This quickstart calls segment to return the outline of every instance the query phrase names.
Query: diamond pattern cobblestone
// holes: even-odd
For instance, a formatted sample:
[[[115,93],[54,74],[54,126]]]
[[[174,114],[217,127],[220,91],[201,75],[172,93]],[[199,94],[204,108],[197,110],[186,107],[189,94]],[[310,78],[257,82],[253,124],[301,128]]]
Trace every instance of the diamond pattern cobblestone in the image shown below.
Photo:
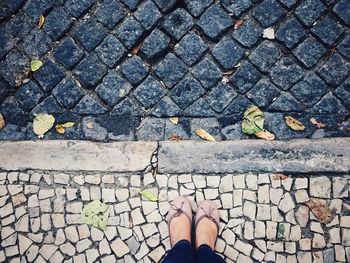
[[[103,0],[99,1],[87,0],[3,0],[0,6],[0,111],[9,127],[0,130],[0,139],[35,139],[32,132],[33,113],[46,112],[55,115],[55,119],[76,120],[78,126],[66,135],[60,136],[51,131],[45,139],[73,138],[78,139],[102,138],[113,141],[112,132],[104,133],[103,129],[95,129],[93,137],[82,121],[89,116],[94,123],[96,117],[119,116],[125,120],[130,117],[140,125],[150,119],[166,124],[169,117],[177,117],[181,120],[173,135],[185,134],[184,138],[197,138],[190,133],[191,125],[196,118],[207,118],[218,121],[220,132],[216,138],[252,139],[238,132],[243,113],[250,104],[256,104],[276,120],[295,112],[308,123],[311,117],[324,121],[327,127],[321,129],[311,129],[304,133],[292,133],[278,121],[272,123],[283,126],[276,134],[277,139],[305,136],[312,138],[316,137],[349,136],[349,95],[348,82],[350,71],[349,0],[343,0],[235,0],[182,0]],[[30,61],[40,59],[44,65],[37,72],[30,72]],[[138,137],[151,139],[168,138],[164,129],[162,136],[147,134]],[[262,33],[264,29],[274,30],[275,35],[267,39]],[[126,132],[120,139],[139,132],[135,129]],[[42,14],[46,18],[43,26],[38,28],[39,19]],[[333,120],[328,114],[336,114]]]

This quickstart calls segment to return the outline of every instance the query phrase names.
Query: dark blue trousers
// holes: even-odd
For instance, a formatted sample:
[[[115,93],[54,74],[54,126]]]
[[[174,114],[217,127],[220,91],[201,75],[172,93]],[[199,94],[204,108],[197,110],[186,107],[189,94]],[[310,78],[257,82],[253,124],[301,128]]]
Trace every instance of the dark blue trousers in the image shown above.
[[[163,263],[225,263],[224,259],[223,259],[218,255],[207,245],[201,245],[198,249],[194,251],[192,246],[188,240],[182,240],[177,243],[169,252],[163,261]]]

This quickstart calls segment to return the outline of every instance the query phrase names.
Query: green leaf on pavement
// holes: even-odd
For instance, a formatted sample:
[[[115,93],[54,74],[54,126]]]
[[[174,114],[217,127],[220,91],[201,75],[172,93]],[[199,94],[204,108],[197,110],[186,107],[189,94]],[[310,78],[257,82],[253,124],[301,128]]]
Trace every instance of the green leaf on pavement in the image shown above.
[[[158,199],[156,195],[154,193],[147,189],[140,191],[140,194],[146,199],[150,201],[158,201]]]
[[[278,233],[279,233],[283,236],[285,232],[285,225],[283,224],[279,224],[278,229]]]
[[[264,115],[262,111],[256,106],[255,105],[251,105],[245,112],[243,116],[242,129],[243,133],[248,134],[255,134],[263,130],[264,120]]]
[[[40,60],[34,60],[30,62],[31,71],[33,72],[37,71],[43,64],[44,63]]]
[[[100,229],[105,232],[107,226],[109,215],[109,205],[105,204],[98,200],[95,200],[84,206],[81,216],[82,222],[91,225]]]

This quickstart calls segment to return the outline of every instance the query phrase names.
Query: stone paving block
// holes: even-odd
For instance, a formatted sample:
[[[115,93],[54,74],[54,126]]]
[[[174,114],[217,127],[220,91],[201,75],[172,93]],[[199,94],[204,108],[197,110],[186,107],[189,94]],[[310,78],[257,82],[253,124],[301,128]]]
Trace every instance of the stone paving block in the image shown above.
[[[126,12],[122,5],[118,2],[110,0],[105,0],[97,9],[94,13],[96,17],[99,21],[105,25],[110,29],[113,29],[116,25],[119,22],[125,17],[126,13]]]
[[[41,86],[45,91],[49,91],[56,85],[64,78],[65,74],[62,69],[58,66],[51,60],[47,60],[40,69],[36,71],[33,75],[35,79],[39,82]]]
[[[86,57],[75,67],[74,72],[82,86],[86,87],[87,88],[94,88],[96,84],[100,81],[107,72],[107,69],[105,65],[94,55],[90,55]]]
[[[33,19],[37,19],[38,22],[39,20],[40,15],[45,13],[52,7],[52,3],[50,1],[46,0],[28,0],[24,6],[23,10],[24,10],[25,13]]]
[[[333,44],[340,36],[343,32],[343,30],[336,20],[329,16],[327,16],[324,18],[314,26],[311,28],[311,32],[315,34],[317,37],[321,39],[323,43],[329,46]]]
[[[159,30],[160,29],[155,29],[145,40],[142,45],[141,51],[145,56],[148,60],[149,60],[165,51],[168,47],[170,42],[170,38]]]
[[[197,17],[201,15],[205,10],[208,7],[213,3],[213,0],[195,0],[193,1],[189,0],[185,0],[186,8],[190,14],[191,14],[195,17]]]
[[[82,98],[83,94],[83,93],[79,87],[75,84],[75,82],[68,78],[64,78],[52,91],[52,93],[59,102],[67,108],[71,108],[75,106],[78,101]]]
[[[306,31],[298,20],[293,17],[285,21],[279,28],[276,33],[276,38],[284,43],[288,48],[292,48],[306,35]]]
[[[278,46],[274,43],[270,41],[266,40],[253,51],[249,56],[250,61],[262,71],[267,72],[275,63],[281,55],[281,51]]]
[[[349,9],[350,5],[348,1],[344,0],[340,0],[334,7],[333,10],[347,25],[350,25],[350,21],[349,14],[350,16]]]
[[[289,89],[289,88],[303,77],[304,73],[303,69],[299,66],[297,64],[294,60],[288,57],[284,57],[286,58],[283,58],[271,69],[270,74],[272,81],[277,85],[283,90],[285,90]]]
[[[215,85],[222,77],[221,71],[219,69],[212,61],[206,58],[196,65],[192,71],[193,76],[199,80],[205,89],[209,89]]]
[[[15,97],[25,111],[30,111],[33,107],[37,106],[36,105],[43,96],[43,93],[39,86],[34,82],[33,81],[29,81],[28,83],[22,85],[16,93]]]
[[[182,9],[178,9],[173,12],[163,21],[162,28],[173,37],[177,40],[181,39],[191,28],[193,25],[193,19],[190,14],[187,13],[186,10]]]
[[[146,109],[148,109],[155,105],[166,93],[165,89],[154,77],[150,76],[146,79],[146,80],[142,82],[142,84],[138,86],[134,92],[135,97],[139,100]]]
[[[106,108],[104,107],[97,101],[88,95],[85,95],[74,108],[73,111],[74,112],[78,114],[84,114],[82,115],[91,114],[102,114],[106,112]]]
[[[175,46],[175,52],[186,64],[190,66],[197,62],[199,59],[207,49],[207,47],[205,43],[201,38],[199,35],[192,31],[187,34],[187,35],[183,37],[179,43]]]
[[[120,76],[121,75],[114,71],[110,71],[103,79],[102,83],[96,87],[96,92],[108,105],[112,107],[117,103],[121,101],[129,92],[132,88],[132,86]]]
[[[160,100],[154,107],[151,112],[151,114],[157,117],[180,116],[182,115],[182,110],[176,105],[174,101],[167,96],[166,96]]]
[[[163,80],[166,86],[170,88],[180,80],[181,80],[183,76],[187,73],[188,70],[187,67],[181,60],[171,53],[170,53],[166,55],[166,56],[154,69],[156,74]]]
[[[217,38],[230,27],[234,24],[227,12],[218,5],[212,5],[212,6],[208,8],[200,18],[197,23],[198,25],[204,32],[209,38],[215,39]]]
[[[107,36],[107,34],[103,28],[98,24],[97,23],[95,19],[90,19],[85,22],[76,28],[74,29],[73,34],[75,38],[77,38],[81,45],[82,45],[89,51],[91,51],[96,48],[99,43]]]
[[[256,82],[260,79],[261,75],[261,74],[252,64],[248,62],[244,62],[234,73],[230,78],[230,82],[240,93],[244,93],[256,84]]]
[[[135,13],[135,18],[148,30],[152,28],[159,20],[162,16],[162,15],[157,7],[152,1],[149,0],[141,4]]]
[[[28,55],[36,57],[41,57],[45,55],[51,48],[52,46],[52,42],[48,36],[42,31],[33,31],[32,33],[27,36],[24,40],[22,44],[24,50]]]
[[[214,87],[210,92],[206,98],[207,101],[212,108],[217,112],[222,112],[228,105],[237,95],[236,93],[231,86],[227,84],[220,83]]]
[[[204,93],[204,90],[198,81],[192,77],[187,77],[178,83],[171,91],[171,96],[179,107],[183,109],[189,106]]]
[[[107,66],[111,68],[115,66],[126,54],[126,50],[122,44],[116,37],[112,35],[108,35],[96,49],[95,51],[97,55]]]
[[[283,109],[287,112],[302,112],[303,110],[302,106],[299,101],[295,99],[292,95],[286,92],[281,92],[280,94],[274,101],[269,108],[270,110],[275,111],[279,111],[282,109]]]
[[[242,0],[236,1],[224,0],[226,1],[222,1],[222,3],[225,8],[228,12],[232,13],[236,16],[240,16],[240,14],[248,9],[252,6],[252,1],[250,0]]]
[[[133,56],[133,57],[125,61],[121,66],[121,70],[122,72],[129,81],[133,84],[137,84],[141,82],[146,76],[148,74],[149,70],[148,66],[142,61],[142,59],[137,56]]]
[[[313,113],[342,113],[347,112],[347,111],[343,105],[341,103],[338,98],[337,98],[330,92],[329,92],[313,107]]]
[[[336,53],[332,55],[332,56],[317,72],[319,76],[325,80],[326,82],[332,86],[337,86],[342,83],[348,74],[350,68],[348,64],[346,62],[339,54]]]
[[[307,67],[310,68],[314,66],[318,61],[326,52],[326,50],[324,46],[315,40],[311,38],[308,38],[302,42],[298,47],[293,50],[293,54]]]
[[[305,104],[307,106],[311,106],[313,105],[326,93],[327,89],[327,85],[315,74],[310,74],[306,76],[302,80],[295,84],[291,89],[291,91],[295,97]]]
[[[214,57],[225,70],[228,70],[233,68],[240,60],[243,57],[245,50],[236,43],[235,41],[228,37],[224,38],[213,48],[212,53]]]
[[[122,0],[122,1],[126,6],[132,10],[134,10],[140,2],[140,0]]]
[[[185,109],[184,114],[185,114],[190,117],[213,117],[217,115],[215,113],[209,105],[207,101],[202,98],[197,99],[192,105]]]
[[[350,104],[349,95],[348,97],[350,90],[350,80],[349,78],[342,83],[344,84],[342,84],[335,90],[335,94],[340,98],[348,109],[350,108]]]
[[[232,33],[232,37],[245,47],[250,47],[254,45],[258,40],[262,34],[262,30],[255,24],[251,21],[244,21],[242,25],[236,30]]]
[[[306,26],[310,27],[320,16],[326,9],[326,6],[319,0],[307,0],[303,2],[295,9],[295,14]]]
[[[338,52],[347,58],[350,59],[350,38],[348,35],[338,46],[337,48]]]
[[[267,79],[261,79],[261,80],[257,82],[251,90],[247,93],[247,97],[251,99],[255,102],[255,104],[264,109],[265,108],[270,105],[271,105],[272,102],[280,93],[279,89],[272,83]]]
[[[253,15],[261,24],[265,28],[273,25],[285,15],[285,12],[281,5],[275,0],[265,0],[259,4],[253,11]]]
[[[82,15],[85,11],[89,9],[90,7],[94,2],[93,0],[68,0],[65,2],[65,6],[68,12],[77,18],[78,17]]]
[[[65,10],[63,7],[59,7],[52,10],[49,14],[45,19],[45,24],[44,22],[43,28],[48,35],[54,40],[56,40],[63,36],[62,35],[68,31],[72,23],[71,17],[70,16]]]
[[[64,66],[68,69],[72,68],[75,65],[81,60],[84,54],[84,53],[76,44],[72,38],[68,37],[67,36],[60,44],[57,48],[54,54],[55,60],[62,64]]]
[[[130,16],[128,18],[124,20],[120,27],[119,26],[116,32],[116,36],[124,43],[127,48],[130,48],[137,43],[137,42],[141,37],[145,30],[143,26],[142,26],[134,17]]]
[[[143,116],[144,114],[144,112],[138,104],[127,97],[119,103],[114,107],[110,114],[112,115],[129,116]]]

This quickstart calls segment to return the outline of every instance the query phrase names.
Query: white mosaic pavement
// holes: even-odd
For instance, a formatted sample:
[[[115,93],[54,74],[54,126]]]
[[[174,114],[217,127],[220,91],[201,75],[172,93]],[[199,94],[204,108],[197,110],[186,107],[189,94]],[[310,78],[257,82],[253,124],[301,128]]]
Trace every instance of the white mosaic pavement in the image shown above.
[[[19,172],[0,173],[0,262],[22,263],[27,262],[75,262],[159,262],[169,248],[169,241],[167,224],[164,219],[171,200],[180,194],[188,196],[193,204],[193,210],[196,211],[196,203],[206,198],[216,201],[220,208],[221,218],[220,236],[215,249],[225,257],[226,261],[243,263],[273,261],[280,263],[307,262],[350,262],[350,205],[349,194],[350,176],[338,175],[324,175],[304,177],[298,176],[291,176],[283,180],[275,180],[274,174],[196,175],[187,174],[179,175],[157,175],[155,179],[151,173],[143,174],[71,174],[31,171],[23,173]],[[110,214],[107,230],[103,232],[94,227],[81,223],[80,214],[84,205],[93,200],[101,200],[110,205]],[[320,200],[329,206],[334,217],[329,224],[320,223],[306,204],[311,200]],[[158,195],[159,202],[150,202],[142,199],[138,192],[146,188]]]

